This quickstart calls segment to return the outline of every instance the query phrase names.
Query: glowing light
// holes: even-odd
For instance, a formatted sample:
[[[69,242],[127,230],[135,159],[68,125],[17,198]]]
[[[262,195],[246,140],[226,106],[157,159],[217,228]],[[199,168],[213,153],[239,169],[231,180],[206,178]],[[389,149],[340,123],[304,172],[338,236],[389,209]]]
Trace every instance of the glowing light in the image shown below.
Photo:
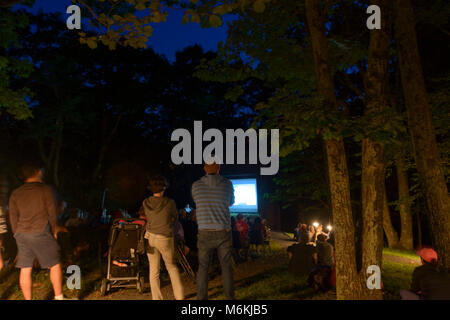
[[[330,225],[328,225],[327,228],[330,232],[332,230],[332,226]]]
[[[319,225],[319,223],[318,222],[314,222],[313,225],[316,229]]]

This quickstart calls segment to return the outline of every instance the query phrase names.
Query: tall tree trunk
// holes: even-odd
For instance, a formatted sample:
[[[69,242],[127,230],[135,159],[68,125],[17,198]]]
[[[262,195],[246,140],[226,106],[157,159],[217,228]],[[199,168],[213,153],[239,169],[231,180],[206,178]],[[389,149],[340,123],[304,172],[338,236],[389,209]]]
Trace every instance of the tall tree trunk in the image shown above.
[[[354,299],[360,297],[361,287],[361,283],[359,280],[356,265],[354,235],[354,228],[351,205],[349,177],[343,140],[342,138],[336,138],[325,141],[325,147],[327,156],[333,217],[333,221],[335,225],[335,247],[337,299]],[[325,32],[325,19],[323,10],[321,7],[321,1],[313,0],[306,0],[306,12],[309,29],[311,37],[319,95],[324,99],[325,105],[329,110],[333,111],[337,110],[337,103],[328,54],[328,49],[327,40]]]
[[[413,225],[412,220],[411,207],[409,199],[409,190],[408,175],[404,165],[403,160],[400,156],[396,161],[396,168],[398,184],[398,188],[400,205],[399,204],[401,223],[401,233],[399,245],[404,249],[409,250],[413,250],[414,246],[413,241]]]
[[[388,206],[388,201],[387,194],[384,198],[383,213],[383,228],[387,238],[389,248],[394,248],[398,247],[399,241],[399,237],[397,232],[394,228],[392,224],[389,207]]]
[[[421,184],[424,189],[429,210],[432,233],[435,247],[439,255],[439,263],[450,270],[450,199],[440,159],[430,105],[427,94],[418,47],[413,10],[411,0],[396,0],[396,37],[398,45],[399,58],[403,90],[408,111],[409,126],[413,142],[415,158]]]
[[[363,283],[367,276],[365,272],[369,266],[374,265],[381,267],[382,263],[383,237],[383,218],[384,206],[386,201],[385,180],[385,147],[384,143],[376,141],[367,136],[362,143],[362,215],[363,219],[362,258],[362,269],[361,274]],[[368,58],[368,68],[365,79],[366,103],[365,115],[375,125],[381,126],[387,121],[383,113],[389,104],[389,58],[391,38],[392,8],[388,5],[390,0],[380,0],[373,2],[382,8],[382,29],[370,31],[370,40]],[[366,295],[373,299],[382,299],[382,290],[367,290]]]
[[[418,239],[417,245],[419,248],[422,247],[422,226],[420,212],[421,211],[417,210],[416,213],[417,232],[417,241]]]

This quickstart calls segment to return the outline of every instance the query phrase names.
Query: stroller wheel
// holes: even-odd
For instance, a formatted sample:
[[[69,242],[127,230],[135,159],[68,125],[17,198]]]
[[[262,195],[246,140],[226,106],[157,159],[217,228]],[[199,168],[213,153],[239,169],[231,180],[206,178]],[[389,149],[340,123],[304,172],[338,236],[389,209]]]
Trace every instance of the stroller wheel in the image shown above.
[[[104,278],[103,280],[102,278],[101,289],[100,287],[101,295],[104,296],[105,296],[109,290],[109,286],[110,287],[106,278]]]
[[[143,276],[140,276],[138,281],[137,282],[137,289],[140,294],[143,294],[144,292],[145,280]]]

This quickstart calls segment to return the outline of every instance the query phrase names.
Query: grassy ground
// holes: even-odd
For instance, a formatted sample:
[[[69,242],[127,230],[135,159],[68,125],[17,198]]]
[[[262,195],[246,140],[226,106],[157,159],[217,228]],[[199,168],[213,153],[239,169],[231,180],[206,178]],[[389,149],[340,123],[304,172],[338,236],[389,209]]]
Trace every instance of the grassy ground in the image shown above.
[[[420,262],[420,257],[413,251],[400,250],[398,249],[384,248],[383,253],[383,254],[401,257],[406,258]]]
[[[287,267],[287,256],[284,249],[278,243],[271,241],[271,254],[264,257],[256,258],[236,267],[236,277],[235,286],[236,298],[240,300],[250,300],[267,299],[271,300],[286,299],[336,299],[335,294],[331,292],[317,296],[311,289],[306,286],[306,278],[300,278],[290,274]],[[399,299],[399,289],[409,287],[413,270],[418,265],[419,259],[414,253],[405,251],[385,249],[382,270],[382,277],[384,288],[384,298],[388,300]],[[96,259],[91,257],[87,257],[78,263],[82,267],[82,290],[72,290],[64,289],[65,295],[69,297],[81,299],[90,299],[98,297],[101,280],[104,274]],[[18,283],[18,271],[10,266],[0,272],[0,300],[7,299],[15,300],[23,298]],[[47,271],[41,270],[33,273],[34,287],[34,300],[52,299],[52,289]],[[224,299],[220,283],[210,290],[210,299]],[[127,290],[123,290],[120,295],[108,297],[112,299],[127,298]],[[165,286],[170,286],[170,282],[164,280]],[[143,298],[152,299],[149,294]],[[129,298],[134,299],[131,295]]]

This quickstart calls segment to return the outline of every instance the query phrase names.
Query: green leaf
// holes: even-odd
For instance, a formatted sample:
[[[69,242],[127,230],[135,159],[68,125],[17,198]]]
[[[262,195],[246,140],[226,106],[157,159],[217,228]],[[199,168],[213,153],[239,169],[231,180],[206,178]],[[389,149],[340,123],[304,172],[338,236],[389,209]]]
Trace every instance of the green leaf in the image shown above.
[[[189,16],[186,14],[185,14],[182,19],[182,23],[183,25],[188,23],[189,21]]]
[[[216,28],[217,27],[221,26],[222,24],[222,19],[216,15],[213,15],[209,16],[209,22],[211,26]]]
[[[87,41],[87,45],[92,49],[96,49],[98,45],[97,46],[97,41],[92,39],[88,39]]]
[[[191,22],[196,23],[200,23],[200,16],[197,14],[193,14],[191,18]]]
[[[253,10],[254,8],[255,12],[260,13],[264,12],[265,8],[265,4],[263,0],[258,0],[256,1],[255,1],[253,5]]]

